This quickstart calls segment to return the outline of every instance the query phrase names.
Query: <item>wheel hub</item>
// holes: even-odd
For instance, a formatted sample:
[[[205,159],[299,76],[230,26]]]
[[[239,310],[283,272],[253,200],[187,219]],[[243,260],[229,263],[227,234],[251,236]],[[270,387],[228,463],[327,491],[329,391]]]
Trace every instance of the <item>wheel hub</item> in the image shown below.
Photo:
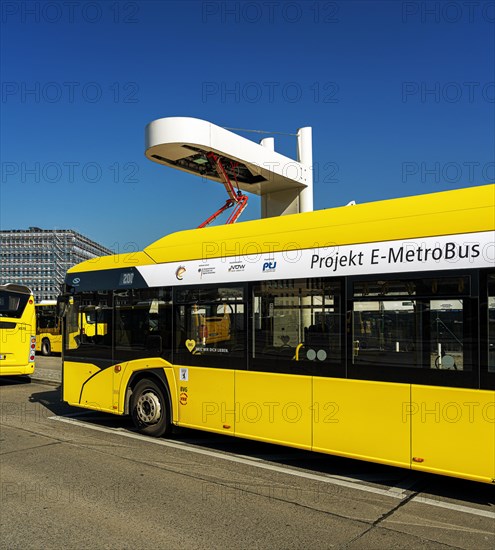
[[[155,393],[149,391],[142,394],[138,399],[136,409],[137,415],[140,421],[144,423],[151,424],[157,423],[161,417],[161,404],[159,398]]]

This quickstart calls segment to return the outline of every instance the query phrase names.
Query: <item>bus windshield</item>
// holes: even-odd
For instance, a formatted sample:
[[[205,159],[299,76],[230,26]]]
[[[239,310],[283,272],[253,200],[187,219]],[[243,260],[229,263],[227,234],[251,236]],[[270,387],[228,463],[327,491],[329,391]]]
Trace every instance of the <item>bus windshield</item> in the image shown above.
[[[29,295],[4,290],[0,290],[0,316],[5,317],[20,318],[22,315],[26,306],[27,300],[28,302]]]

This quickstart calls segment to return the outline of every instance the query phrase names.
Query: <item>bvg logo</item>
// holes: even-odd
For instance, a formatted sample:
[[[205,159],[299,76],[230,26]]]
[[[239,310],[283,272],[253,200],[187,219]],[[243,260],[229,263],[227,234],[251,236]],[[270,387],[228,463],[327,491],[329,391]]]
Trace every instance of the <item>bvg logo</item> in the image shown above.
[[[265,262],[264,262],[262,270],[264,272],[271,272],[276,270],[276,261],[267,261]]]

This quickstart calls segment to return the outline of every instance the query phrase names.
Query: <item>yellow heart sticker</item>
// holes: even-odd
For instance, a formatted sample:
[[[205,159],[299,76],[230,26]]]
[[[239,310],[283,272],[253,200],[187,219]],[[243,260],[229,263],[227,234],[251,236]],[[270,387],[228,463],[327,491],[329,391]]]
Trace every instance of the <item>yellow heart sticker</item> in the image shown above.
[[[196,344],[195,340],[188,339],[185,343],[186,346],[190,353],[191,352],[192,352],[196,345]]]

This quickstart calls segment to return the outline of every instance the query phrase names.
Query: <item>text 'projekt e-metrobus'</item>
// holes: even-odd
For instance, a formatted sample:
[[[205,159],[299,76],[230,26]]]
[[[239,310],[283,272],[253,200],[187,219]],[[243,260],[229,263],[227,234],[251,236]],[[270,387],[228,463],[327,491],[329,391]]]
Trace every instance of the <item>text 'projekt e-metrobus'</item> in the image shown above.
[[[62,305],[65,309],[63,399],[71,405],[122,415],[130,414],[139,431],[159,437],[177,425],[401,467],[487,482],[495,481],[495,185],[477,187],[175,233],[165,237],[140,252],[92,259],[72,268],[67,275]],[[90,336],[81,325],[81,314],[87,312],[97,324]]]

